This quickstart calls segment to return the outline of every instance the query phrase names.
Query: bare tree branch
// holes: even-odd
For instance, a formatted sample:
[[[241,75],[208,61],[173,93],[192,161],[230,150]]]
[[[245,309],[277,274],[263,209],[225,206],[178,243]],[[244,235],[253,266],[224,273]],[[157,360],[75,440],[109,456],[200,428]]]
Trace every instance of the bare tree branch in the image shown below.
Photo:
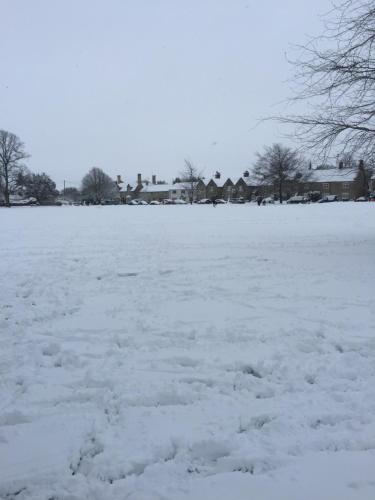
[[[291,62],[295,69],[294,81],[296,85],[294,89],[294,95],[290,100],[292,105],[304,100],[308,103],[309,111],[305,113],[271,117],[281,122],[296,125],[293,136],[300,140],[306,148],[320,152],[324,156],[328,156],[333,148],[338,152],[349,151],[363,157],[374,156],[375,152],[375,5],[372,0],[345,0],[334,8],[326,22],[324,35],[313,39],[307,44],[301,47],[299,57]]]

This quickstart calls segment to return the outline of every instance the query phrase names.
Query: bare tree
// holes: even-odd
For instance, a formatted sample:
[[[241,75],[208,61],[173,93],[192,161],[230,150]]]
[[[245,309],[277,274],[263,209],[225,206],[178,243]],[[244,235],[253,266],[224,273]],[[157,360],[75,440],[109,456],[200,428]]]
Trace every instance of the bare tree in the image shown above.
[[[180,180],[188,194],[191,205],[196,197],[197,183],[202,179],[202,175],[190,160],[184,159],[185,166],[184,170],[180,174]]]
[[[346,151],[366,159],[375,155],[375,5],[373,0],[341,0],[326,17],[324,35],[313,39],[306,46],[298,47],[301,51],[297,60],[293,61],[296,71],[293,81],[298,84],[291,102],[306,101],[309,107],[306,113],[275,117],[282,122],[296,125],[294,135],[301,140],[306,147],[313,148],[326,158],[333,149],[341,153]]]
[[[24,143],[14,134],[4,130],[0,130],[0,188],[4,194],[5,201],[5,205],[9,207],[10,205],[10,195],[17,181],[17,176],[23,166],[21,161],[29,157],[24,148]]]
[[[97,167],[93,167],[82,179],[82,194],[87,198],[91,200],[95,203],[100,203],[106,198],[111,198],[118,194],[118,189],[113,181],[110,176],[106,174],[103,170]]]
[[[294,188],[300,183],[308,180],[311,175],[311,170],[309,170],[305,161],[296,150],[293,150],[280,144],[273,144],[272,146],[264,148],[263,154],[257,153],[257,159],[253,168],[253,176],[261,184],[267,186],[273,186],[277,191],[280,203],[283,203],[284,188],[287,186]]]

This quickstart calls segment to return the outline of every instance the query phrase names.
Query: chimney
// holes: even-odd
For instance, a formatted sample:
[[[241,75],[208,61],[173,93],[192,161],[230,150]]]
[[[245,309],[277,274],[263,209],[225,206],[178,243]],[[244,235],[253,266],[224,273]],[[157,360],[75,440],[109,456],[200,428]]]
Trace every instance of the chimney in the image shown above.
[[[216,171],[215,176],[214,175],[215,179],[220,179],[221,176],[220,172]]]
[[[142,175],[139,173],[137,176],[137,183],[138,185],[142,185]]]
[[[243,177],[246,178],[250,177],[249,176],[249,171],[247,170],[245,170],[244,174],[243,172]]]
[[[121,180],[121,175],[117,175],[117,184],[119,184],[123,183],[122,178]]]
[[[155,185],[156,185],[156,175],[152,175],[152,184]]]
[[[344,166],[343,161],[340,161],[339,164],[339,168],[340,170],[343,169]]]

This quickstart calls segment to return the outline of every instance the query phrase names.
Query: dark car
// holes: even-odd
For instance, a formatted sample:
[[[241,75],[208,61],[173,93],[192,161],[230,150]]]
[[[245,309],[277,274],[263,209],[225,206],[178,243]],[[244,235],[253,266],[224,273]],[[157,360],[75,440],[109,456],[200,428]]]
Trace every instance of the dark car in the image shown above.
[[[230,200],[230,203],[235,204],[244,204],[245,202],[244,198],[235,198]]]
[[[327,195],[322,198],[322,199],[317,202],[320,203],[325,203],[336,202],[338,201],[338,197],[335,195]]]

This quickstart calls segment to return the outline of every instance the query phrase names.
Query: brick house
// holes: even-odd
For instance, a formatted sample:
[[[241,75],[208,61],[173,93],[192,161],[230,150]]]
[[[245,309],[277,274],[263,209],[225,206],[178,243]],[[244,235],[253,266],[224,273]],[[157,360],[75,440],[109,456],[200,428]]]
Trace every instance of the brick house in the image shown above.
[[[122,203],[128,203],[132,200],[137,199],[145,201],[149,203],[151,201],[157,201],[161,202],[167,199],[173,200],[176,199],[180,199],[188,201],[188,190],[186,184],[182,183],[168,184],[158,184],[156,181],[156,175],[152,175],[152,182],[142,180],[141,174],[138,174],[137,181],[135,187],[129,184],[124,188],[120,188],[120,192]]]
[[[243,176],[238,179],[234,184],[233,197],[238,198],[243,198],[250,201],[254,197],[256,190],[257,192],[258,187],[255,181],[251,179],[250,174],[247,169],[243,174]]]
[[[303,184],[303,192],[306,193],[314,191],[320,192],[322,197],[329,195],[336,195],[339,200],[346,201],[356,199],[359,186],[356,180],[357,173],[356,169],[336,168],[329,168],[327,169],[319,169],[313,170],[311,179]]]
[[[306,194],[310,192],[317,192],[322,197],[329,195],[336,195],[339,200],[351,200],[357,198],[360,186],[356,178],[359,170],[340,167],[331,167],[311,170],[311,180],[300,183],[292,182],[284,184],[283,197],[286,200],[295,194]],[[222,198],[227,201],[237,198],[243,198],[249,201],[259,195],[265,197],[277,195],[277,190],[275,186],[258,184],[252,179],[247,169],[236,181],[229,178],[224,179],[220,172],[216,172],[213,178],[207,180],[201,179],[194,185],[194,201],[200,200],[204,198],[215,199]],[[165,199],[182,199],[189,202],[191,190],[188,183],[162,184],[157,184],[155,175],[152,176],[152,183],[143,180],[139,173],[134,187],[129,184],[124,188],[120,176],[116,182],[119,187],[122,202],[127,203],[134,199],[142,199],[148,202],[154,200],[161,201]],[[375,192],[375,176],[370,181],[370,190]]]
[[[195,190],[194,196],[194,200],[192,201],[196,201],[206,198],[206,185],[204,181],[205,180],[200,179],[196,184],[195,187],[194,192]]]
[[[209,180],[206,185],[206,197],[212,200],[214,199],[218,199],[223,197],[223,187],[225,183],[224,179],[221,177],[221,173],[217,171],[214,176],[214,177]]]
[[[234,185],[233,181],[229,178],[223,183],[222,190],[222,198],[227,201],[231,200],[231,199],[235,198],[234,192],[235,193]]]

